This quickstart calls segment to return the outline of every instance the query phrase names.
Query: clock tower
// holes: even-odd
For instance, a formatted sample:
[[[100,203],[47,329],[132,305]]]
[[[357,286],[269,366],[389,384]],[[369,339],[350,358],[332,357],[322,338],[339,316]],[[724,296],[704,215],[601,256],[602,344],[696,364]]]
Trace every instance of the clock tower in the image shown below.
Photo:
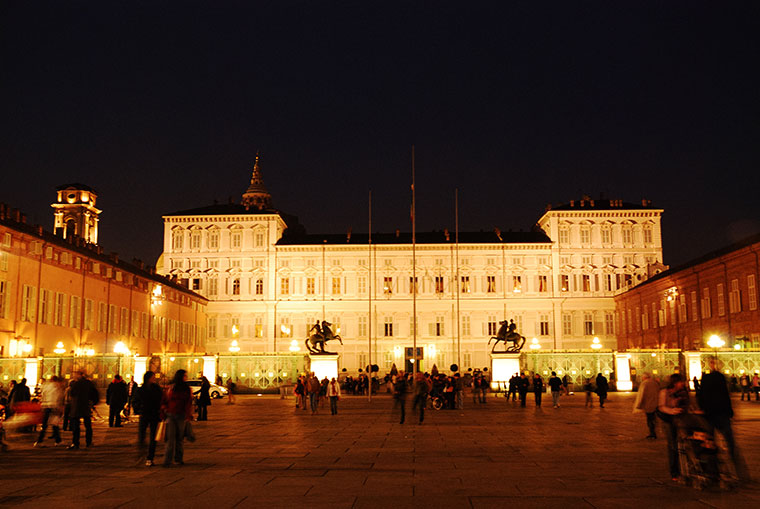
[[[99,215],[102,211],[95,207],[97,195],[94,189],[82,184],[75,183],[57,187],[57,201],[51,205],[54,209],[54,233],[63,238],[80,237],[91,244],[97,244]]]

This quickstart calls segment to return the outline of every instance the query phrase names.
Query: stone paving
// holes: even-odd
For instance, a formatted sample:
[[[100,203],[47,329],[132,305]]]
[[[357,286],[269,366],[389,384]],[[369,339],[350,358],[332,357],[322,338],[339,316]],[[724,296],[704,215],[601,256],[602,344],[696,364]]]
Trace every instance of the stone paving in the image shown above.
[[[747,507],[760,505],[760,486],[751,481],[733,492],[698,491],[669,481],[664,440],[647,441],[643,414],[631,414],[634,394],[612,394],[606,408],[584,408],[582,394],[562,398],[562,407],[554,410],[546,397],[543,409],[535,409],[531,395],[526,409],[492,396],[486,405],[476,405],[466,398],[464,411],[426,411],[426,422],[420,426],[410,411],[405,424],[400,426],[390,398],[382,394],[370,403],[363,397],[343,397],[336,417],[323,407],[317,416],[294,408],[293,401],[273,397],[239,396],[235,405],[216,402],[209,408],[210,421],[194,424],[199,440],[186,446],[185,466],[168,468],[145,467],[135,451],[136,423],[110,429],[102,422],[96,423],[94,448],[72,452],[60,447],[32,448],[33,435],[10,435],[11,451],[1,455],[0,507],[215,507],[311,508],[432,507],[572,507]],[[760,472],[760,403],[734,402],[738,412],[734,425],[738,443],[752,472]]]

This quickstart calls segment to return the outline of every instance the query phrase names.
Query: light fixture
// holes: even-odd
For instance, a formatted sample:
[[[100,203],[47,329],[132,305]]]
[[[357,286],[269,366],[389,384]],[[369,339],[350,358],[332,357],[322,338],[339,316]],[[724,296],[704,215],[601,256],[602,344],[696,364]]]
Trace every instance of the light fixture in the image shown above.
[[[127,356],[130,352],[127,346],[122,341],[118,341],[114,347],[114,353],[121,354],[127,354]]]
[[[602,348],[602,345],[598,337],[594,337],[591,346],[591,348],[595,350],[598,350]]]
[[[738,351],[742,349],[742,345],[737,343],[738,344],[735,344],[733,348]]]
[[[158,284],[154,286],[151,296],[151,305],[161,305],[164,300],[162,285]]]
[[[534,337],[533,339],[532,337],[531,344],[528,346],[533,350],[537,350],[541,348],[541,346],[539,343],[538,339]]]
[[[273,372],[269,372],[268,375],[270,378],[274,376],[274,373]]]
[[[87,357],[91,357],[95,355],[95,351],[93,348],[89,348],[85,350],[85,354]]]
[[[711,348],[716,349],[723,347],[725,345],[725,341],[722,339],[717,335],[713,335],[708,339],[707,343]]]
[[[230,352],[239,352],[240,350],[240,348],[237,340],[233,340],[229,349]],[[234,325],[233,328],[235,327]]]
[[[297,340],[292,340],[290,343],[289,350],[292,352],[296,352],[300,351],[301,348],[300,347],[298,344]]]
[[[173,362],[175,361],[175,357],[170,357],[170,361]]]
[[[239,327],[235,324],[234,323],[231,327],[232,336],[234,337],[238,337],[239,335]]]
[[[197,363],[195,364],[199,363],[199,359],[195,358],[197,359],[194,359],[194,363]]]
[[[59,341],[56,345],[56,348],[54,349],[54,353],[59,354],[59,355],[65,353],[65,351],[66,351],[64,347],[63,342]]]
[[[436,347],[434,344],[430,344],[429,346],[428,344],[428,352],[430,357],[433,358],[436,356]]]

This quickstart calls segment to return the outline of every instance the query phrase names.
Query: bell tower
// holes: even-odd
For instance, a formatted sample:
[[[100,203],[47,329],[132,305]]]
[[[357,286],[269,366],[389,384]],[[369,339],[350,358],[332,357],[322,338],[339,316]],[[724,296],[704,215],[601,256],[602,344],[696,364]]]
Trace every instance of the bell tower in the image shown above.
[[[102,211],[95,207],[97,194],[91,187],[81,184],[75,183],[57,187],[57,201],[50,206],[54,208],[54,233],[65,239],[75,237],[80,237],[91,244],[97,244],[99,215]]]
[[[265,187],[259,165],[259,156],[257,152],[252,173],[250,184],[247,190],[242,196],[242,204],[248,208],[252,207],[260,209],[267,209],[271,208],[271,196]]]

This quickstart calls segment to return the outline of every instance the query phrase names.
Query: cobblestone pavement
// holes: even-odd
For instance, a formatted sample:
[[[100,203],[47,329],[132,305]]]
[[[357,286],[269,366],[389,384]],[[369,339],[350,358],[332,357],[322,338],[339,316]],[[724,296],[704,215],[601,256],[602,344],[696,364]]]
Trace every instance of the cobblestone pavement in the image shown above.
[[[342,398],[338,416],[331,416],[327,407],[314,416],[294,408],[293,401],[268,397],[244,396],[234,405],[216,402],[210,407],[210,421],[195,424],[198,441],[187,445],[184,467],[145,467],[135,450],[136,424],[110,429],[102,422],[96,423],[94,448],[72,452],[60,447],[32,448],[33,435],[10,435],[11,451],[1,455],[0,506],[57,507],[262,507],[266,508],[463,507],[682,507],[748,507],[760,504],[760,486],[751,481],[733,492],[698,491],[669,481],[664,440],[647,441],[643,414],[631,414],[633,394],[612,394],[606,408],[584,409],[582,394],[562,398],[560,409],[553,409],[550,403],[535,409],[531,395],[526,409],[492,396],[486,405],[475,405],[467,398],[464,411],[427,411],[424,426],[417,425],[414,414],[407,412],[407,424],[401,425],[388,396],[375,397],[371,404],[359,397]],[[760,472],[760,403],[736,402],[735,433],[751,472]]]

